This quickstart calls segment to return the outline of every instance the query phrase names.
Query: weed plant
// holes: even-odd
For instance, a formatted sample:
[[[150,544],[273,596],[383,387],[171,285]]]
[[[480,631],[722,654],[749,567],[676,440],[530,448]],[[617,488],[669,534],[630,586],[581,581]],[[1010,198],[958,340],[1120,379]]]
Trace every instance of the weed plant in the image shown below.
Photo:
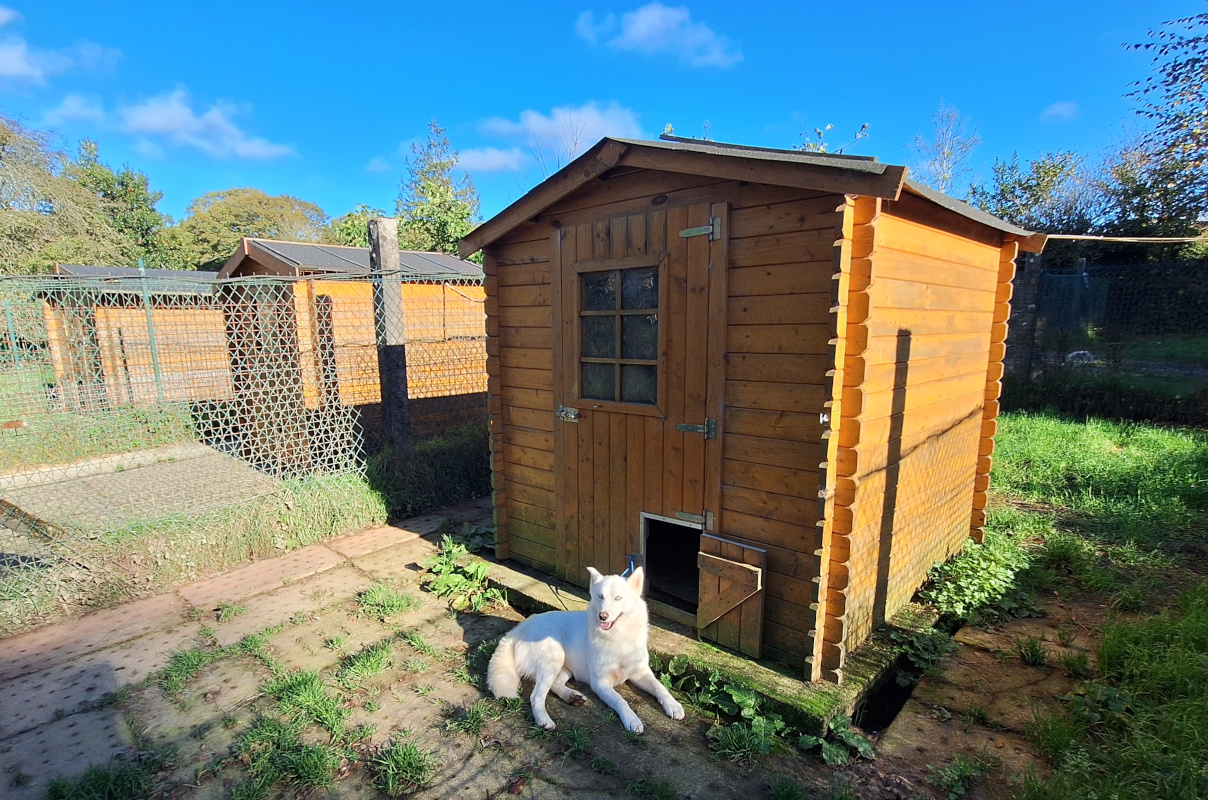
[[[342,740],[346,734],[345,722],[351,714],[351,709],[342,706],[340,699],[328,692],[317,672],[300,670],[278,676],[264,685],[263,692],[278,699],[278,707],[281,712],[296,719],[314,722],[327,730],[335,741]]]
[[[227,651],[221,648],[209,648],[196,647],[172,653],[168,665],[157,674],[157,682],[167,695],[176,695],[184,688],[185,684],[211,663],[225,656]]]
[[[404,633],[400,634],[400,638],[417,651],[426,656],[433,659],[439,660],[441,655],[437,649],[426,641],[418,630],[412,630]]]
[[[481,560],[462,561],[469,555],[466,546],[446,534],[443,538],[439,552],[425,560],[424,565],[431,571],[424,579],[424,585],[437,596],[447,599],[451,610],[460,611],[468,608],[475,612],[480,612],[489,605],[500,607],[506,606],[506,597],[500,589],[488,586],[487,575],[489,564]]]
[[[626,788],[627,793],[633,796],[641,798],[652,798],[656,800],[675,800],[680,796],[673,782],[665,779],[645,779],[629,783]]]
[[[415,597],[396,590],[388,583],[379,581],[374,583],[361,593],[357,595],[357,601],[361,607],[362,613],[370,617],[385,620],[416,608],[421,602]]]
[[[959,753],[950,765],[943,767],[930,767],[927,781],[942,791],[947,800],[958,800],[966,795],[976,780],[988,772],[990,766],[981,760]]]
[[[1041,637],[1033,635],[1028,635],[1016,640],[1016,650],[1022,662],[1032,667],[1042,667],[1047,665],[1049,652],[1049,648]]]
[[[409,737],[401,739],[394,739],[371,762],[375,785],[389,797],[397,797],[411,793],[432,783],[439,765],[439,761],[434,753],[421,748]]]
[[[346,689],[353,689],[361,686],[370,678],[383,672],[393,665],[393,654],[391,648],[391,640],[387,639],[376,644],[368,646],[359,652],[344,658],[336,674],[337,681]]]
[[[165,764],[160,754],[150,754],[133,760],[115,760],[104,766],[97,765],[90,767],[81,775],[73,779],[56,779],[51,782],[45,794],[46,800],[142,800],[150,795],[154,787],[154,776]]]

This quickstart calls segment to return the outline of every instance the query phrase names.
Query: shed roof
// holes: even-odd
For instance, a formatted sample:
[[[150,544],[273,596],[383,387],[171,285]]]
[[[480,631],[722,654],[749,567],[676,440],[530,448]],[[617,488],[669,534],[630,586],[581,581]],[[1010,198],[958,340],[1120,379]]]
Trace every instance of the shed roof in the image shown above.
[[[625,166],[713,176],[726,179],[820,190],[897,200],[904,190],[979,224],[1019,238],[1021,249],[1038,252],[1044,245],[1044,235],[1027,231],[906,178],[908,168],[879,162],[874,157],[813,153],[665,136],[657,141],[606,137],[493,218],[483,223],[460,241],[460,254],[465,258],[503,236],[591,180],[614,167]]]
[[[56,265],[54,275],[94,279],[100,282],[102,290],[108,292],[142,292],[144,285],[141,279],[147,278],[146,289],[154,294],[210,294],[217,276],[216,272],[157,269],[147,269],[142,274],[137,268],[84,265]]]
[[[218,273],[219,278],[229,278],[245,259],[252,258],[276,274],[293,276],[321,273],[364,275],[369,273],[369,248],[251,238],[243,238],[239,247]],[[427,278],[482,278],[482,271],[479,266],[447,254],[415,251],[400,251],[400,264],[403,277]]]

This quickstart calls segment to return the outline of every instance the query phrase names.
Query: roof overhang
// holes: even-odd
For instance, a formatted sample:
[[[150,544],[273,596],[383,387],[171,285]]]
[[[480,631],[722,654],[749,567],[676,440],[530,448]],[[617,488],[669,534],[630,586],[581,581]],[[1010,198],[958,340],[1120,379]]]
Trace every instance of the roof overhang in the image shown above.
[[[838,159],[757,148],[719,146],[704,142],[690,144],[682,140],[659,142],[605,138],[462,239],[459,245],[459,254],[464,259],[510,232],[601,174],[615,167],[629,167],[708,176],[726,180],[733,180],[896,199],[902,190],[907,171],[905,167],[881,164],[869,159]]]
[[[258,240],[245,236],[236,250],[219,271],[215,277],[219,280],[231,278],[246,259],[252,258],[258,263],[272,270],[273,274],[284,276],[300,276],[299,266],[282,258],[277,254],[265,248],[259,246]]]

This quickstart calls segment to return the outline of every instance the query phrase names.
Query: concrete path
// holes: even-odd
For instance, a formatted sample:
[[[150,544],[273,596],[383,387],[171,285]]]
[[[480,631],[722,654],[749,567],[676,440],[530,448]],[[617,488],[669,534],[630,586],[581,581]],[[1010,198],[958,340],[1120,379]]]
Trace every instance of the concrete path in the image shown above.
[[[489,499],[484,498],[458,507],[317,544],[154,596],[0,641],[0,795],[9,800],[31,800],[44,797],[49,780],[81,773],[135,747],[115,700],[121,688],[136,685],[166,665],[173,651],[196,645],[202,626],[211,625],[219,603],[245,603],[250,611],[216,633],[235,642],[246,633],[286,621],[302,607],[317,607],[334,592],[395,573],[435,549],[431,543],[416,541],[436,533],[446,519],[485,525],[490,521]]]

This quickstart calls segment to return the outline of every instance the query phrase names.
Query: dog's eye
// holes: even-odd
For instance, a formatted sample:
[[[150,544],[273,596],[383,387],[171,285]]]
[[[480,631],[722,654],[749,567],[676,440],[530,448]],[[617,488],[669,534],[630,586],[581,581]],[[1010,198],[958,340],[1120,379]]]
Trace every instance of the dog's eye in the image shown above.
[[[599,596],[598,594],[598,598],[602,600],[604,599],[604,597],[601,593]]]
[[[621,598],[620,596],[617,596],[613,599],[620,602]]]

